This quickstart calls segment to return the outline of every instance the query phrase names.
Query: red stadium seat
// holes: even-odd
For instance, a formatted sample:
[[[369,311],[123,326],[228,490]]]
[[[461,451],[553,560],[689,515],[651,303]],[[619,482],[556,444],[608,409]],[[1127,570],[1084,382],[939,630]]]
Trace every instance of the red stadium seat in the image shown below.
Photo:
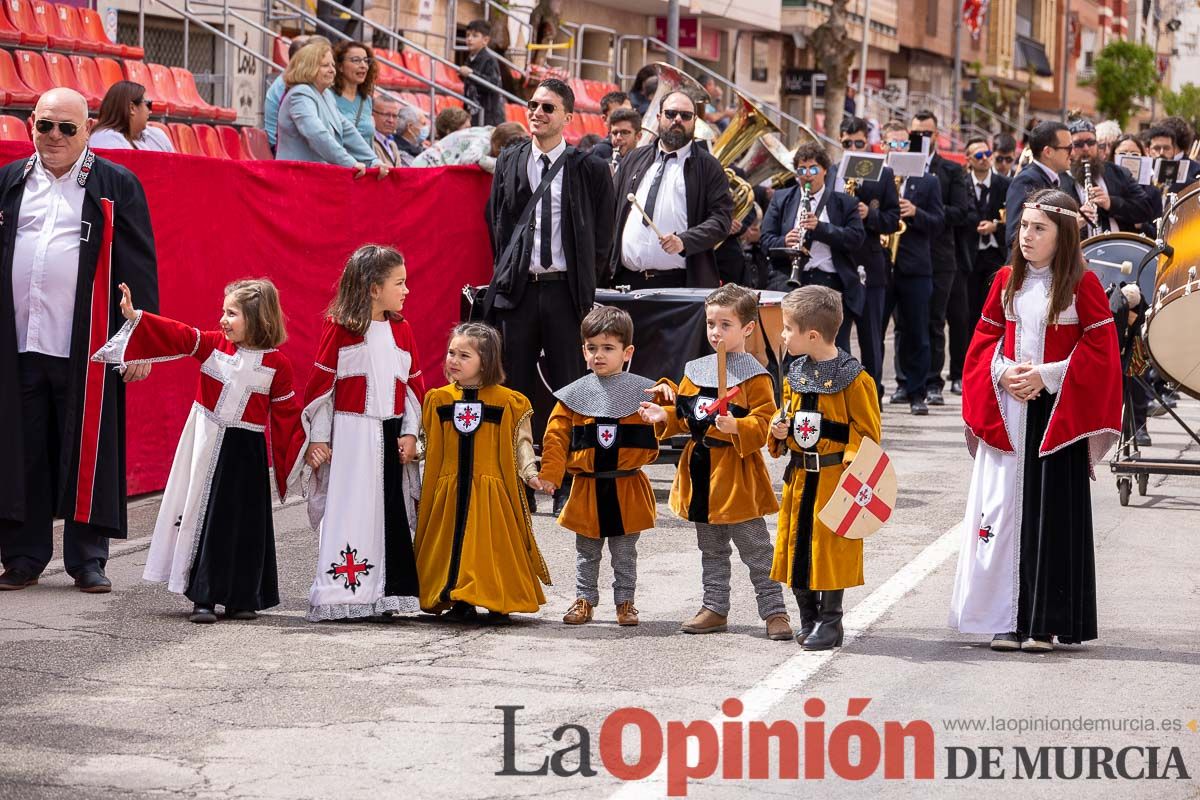
[[[587,132],[585,128],[580,114],[573,114],[570,121],[564,131],[564,137],[569,145],[576,145],[579,141]]]
[[[265,131],[259,128],[245,127],[241,129],[242,142],[249,157],[255,160],[274,160],[274,155],[270,148],[268,138]]]
[[[273,40],[272,58],[275,63],[282,67],[286,67],[290,61],[289,56],[290,42],[286,37],[278,36]]]
[[[95,61],[89,56],[73,55],[69,58],[79,84],[83,89],[86,97],[89,93],[103,98],[107,92],[108,87],[104,82]]]
[[[0,141],[27,142],[31,142],[31,136],[24,120],[8,115],[0,115]]]
[[[602,116],[598,114],[588,114],[586,113],[581,115],[583,119],[584,126],[587,133],[595,134],[603,137],[607,136],[607,130]]]
[[[121,67],[115,60],[106,57],[96,56],[92,60],[100,77],[101,82],[106,91],[116,83],[126,79]],[[165,113],[166,110],[156,109],[154,113]]]
[[[427,114],[431,114],[431,102],[429,94],[425,93],[406,93],[401,96],[409,102],[422,110]]]
[[[0,12],[0,44],[8,46],[14,46],[20,44],[21,38],[20,32],[12,23],[4,12]]]
[[[178,152],[178,147],[173,133],[169,127],[164,123],[152,120],[149,120],[148,125],[159,129],[165,133],[170,141],[174,149]]]
[[[120,56],[123,52],[120,46],[107,40],[99,41],[92,39],[84,29],[77,7],[63,4],[56,4],[56,9],[60,27],[66,36],[76,39],[79,43],[76,49],[85,52]]]
[[[41,53],[27,50],[17,50],[13,53],[16,63],[16,67],[22,81],[38,96],[58,86],[50,76],[44,59]]]
[[[141,60],[144,56],[144,50],[140,47],[115,43],[109,39],[104,29],[103,22],[98,12],[86,7],[81,7],[78,11],[85,38],[98,43],[106,47],[106,51],[127,59]],[[108,48],[118,48],[113,50]]]
[[[385,87],[401,89],[405,88],[418,89],[425,88],[424,84],[395,68],[380,63],[381,82]],[[376,49],[376,55],[389,61],[396,65],[411,69],[406,63],[404,58],[399,52],[383,49]]]
[[[235,160],[250,160],[249,154],[245,152],[241,138],[236,128],[228,125],[216,125],[215,129],[229,158]]]
[[[20,45],[43,48],[48,45],[48,37],[42,29],[32,7],[29,0],[5,0],[4,7],[9,19],[14,27],[20,34]]]
[[[464,84],[462,79],[454,68],[441,62],[437,62],[433,65],[435,69],[436,83],[461,95],[464,90]]]
[[[170,67],[170,72],[176,87],[178,97],[183,101],[199,109],[199,114],[205,118],[221,121],[231,122],[237,119],[237,113],[234,109],[217,106],[210,104],[200,95],[195,82],[194,75],[187,69],[180,67]]]
[[[72,88],[84,95],[91,110],[98,109],[104,96],[104,92],[98,92],[85,86],[77,77],[69,56],[57,53],[48,52],[43,55],[49,76],[56,86]]]
[[[404,50],[403,56],[404,64],[406,68],[427,79],[432,80],[434,75],[429,56],[411,49]],[[426,84],[419,84],[424,88]]]
[[[231,158],[225,148],[220,136],[212,126],[207,124],[193,124],[192,129],[198,141],[203,154],[209,157],[227,160]]]
[[[152,77],[157,94],[175,108],[175,113],[184,116],[196,118],[207,117],[201,108],[180,98],[176,84],[175,78],[169,67],[159,64],[148,63],[147,67]]]
[[[125,79],[139,84],[144,87],[147,99],[152,101],[155,113],[173,115],[177,113],[175,105],[159,91],[153,76],[148,65],[142,61],[124,60],[123,64]]]
[[[170,123],[168,127],[172,133],[177,152],[189,155],[201,156],[206,155],[199,142],[196,134],[189,125],[182,123]]]
[[[7,50],[0,49],[0,90],[6,94],[6,105],[12,106],[31,107],[36,103],[39,93],[31,89],[21,78],[11,53]]]
[[[600,109],[599,103],[588,95],[586,87],[582,79],[572,78],[568,83],[575,95],[575,107],[575,112],[598,113]]]
[[[513,122],[517,122],[528,128],[528,120],[526,107],[513,103],[506,103],[506,121]]]
[[[79,38],[67,33],[63,26],[56,6],[44,0],[32,0],[32,4],[35,15],[43,31],[47,35],[50,48],[64,50],[79,50],[83,42]]]

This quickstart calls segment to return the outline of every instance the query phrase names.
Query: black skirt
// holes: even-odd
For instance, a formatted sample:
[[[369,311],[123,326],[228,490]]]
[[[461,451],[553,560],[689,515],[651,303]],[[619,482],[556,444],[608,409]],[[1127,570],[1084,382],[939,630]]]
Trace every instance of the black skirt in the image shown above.
[[[385,560],[384,597],[420,597],[414,549],[404,496],[403,467],[400,462],[397,442],[402,430],[402,418],[394,418],[383,421],[384,465],[384,506]]]
[[[1054,394],[1044,393],[1027,404],[1027,425],[1024,446],[1024,475],[1020,548],[1020,587],[1017,628],[1024,634],[1037,636],[1056,635],[1062,643],[1073,644],[1097,638],[1096,579],[1087,439],[1080,440],[1044,458],[1037,454],[1046,430],[1055,398]]]
[[[227,428],[223,435],[189,583],[185,596],[194,603],[205,606],[223,605],[227,608],[253,610],[268,609],[279,604],[276,557],[273,528],[270,481],[265,437],[263,433],[237,428]]]

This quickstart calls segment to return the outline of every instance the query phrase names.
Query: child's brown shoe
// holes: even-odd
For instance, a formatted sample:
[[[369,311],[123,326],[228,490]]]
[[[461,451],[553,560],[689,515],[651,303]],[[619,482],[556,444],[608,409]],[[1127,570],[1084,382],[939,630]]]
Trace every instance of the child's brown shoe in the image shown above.
[[[776,614],[769,617],[765,620],[768,639],[777,641],[790,640],[793,636],[793,631],[790,625],[790,617],[786,614]]]
[[[563,623],[571,625],[579,625],[592,621],[594,612],[593,607],[585,598],[577,598],[563,618]]]
[[[639,624],[638,611],[630,600],[617,605],[617,621],[620,626],[635,626]]]
[[[727,617],[718,614],[710,609],[702,607],[698,613],[690,620],[684,623],[681,627],[682,632],[692,634],[707,634],[727,631]]]

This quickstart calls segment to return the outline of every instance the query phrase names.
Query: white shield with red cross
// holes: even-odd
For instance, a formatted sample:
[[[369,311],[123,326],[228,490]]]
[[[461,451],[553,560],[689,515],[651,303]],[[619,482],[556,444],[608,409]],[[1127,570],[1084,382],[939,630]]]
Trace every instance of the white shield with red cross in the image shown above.
[[[615,443],[617,436],[617,424],[597,424],[596,431],[597,441],[600,446],[605,449],[610,449]]]
[[[705,419],[709,413],[710,406],[715,402],[716,398],[702,395],[696,397],[694,409],[694,415],[696,419]]]
[[[897,480],[890,459],[877,443],[868,438],[863,438],[854,460],[844,471],[830,500],[818,513],[818,519],[839,536],[849,539],[862,539],[874,534],[890,517],[895,507],[897,492]]]
[[[481,402],[471,402],[459,401],[454,404],[454,410],[453,419],[455,428],[462,434],[471,434],[478,428],[482,420],[483,406]]]
[[[800,447],[808,449],[816,445],[820,437],[822,414],[815,411],[802,411],[796,413],[793,419],[793,437]]]

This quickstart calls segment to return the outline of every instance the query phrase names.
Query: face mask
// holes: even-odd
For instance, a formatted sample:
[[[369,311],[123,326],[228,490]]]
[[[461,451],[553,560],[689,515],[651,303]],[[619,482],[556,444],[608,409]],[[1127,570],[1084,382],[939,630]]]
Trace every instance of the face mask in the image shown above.
[[[430,127],[427,123],[419,130],[418,135],[418,140],[423,141],[428,140],[430,135]]]

